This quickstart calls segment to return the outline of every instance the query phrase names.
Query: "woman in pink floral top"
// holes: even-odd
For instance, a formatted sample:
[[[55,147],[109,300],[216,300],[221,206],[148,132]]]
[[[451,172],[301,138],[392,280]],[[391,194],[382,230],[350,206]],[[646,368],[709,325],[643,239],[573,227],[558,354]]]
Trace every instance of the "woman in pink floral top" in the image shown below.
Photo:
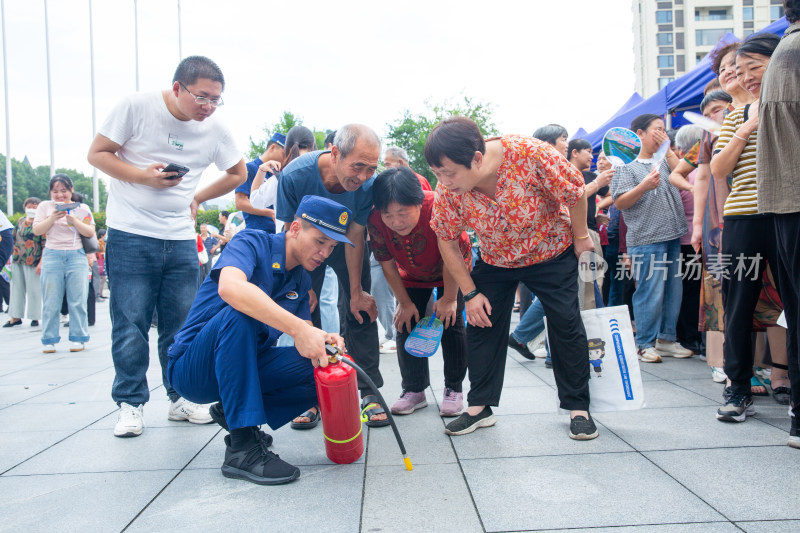
[[[496,423],[491,406],[498,406],[502,389],[510,321],[517,283],[522,282],[541,300],[547,317],[554,373],[561,407],[571,412],[570,437],[579,440],[594,439],[598,433],[589,413],[589,365],[587,341],[579,310],[577,287],[578,266],[577,255],[593,249],[586,222],[586,199],[582,174],[549,144],[527,136],[511,135],[484,140],[476,124],[466,117],[451,117],[438,124],[428,137],[425,148],[426,159],[439,180],[431,225],[436,234],[445,264],[460,286],[466,302],[467,327],[467,357],[471,387],[468,396],[469,409],[445,428],[449,435],[462,435]],[[481,241],[481,254],[471,274],[463,264],[456,239],[467,226],[475,231]]]

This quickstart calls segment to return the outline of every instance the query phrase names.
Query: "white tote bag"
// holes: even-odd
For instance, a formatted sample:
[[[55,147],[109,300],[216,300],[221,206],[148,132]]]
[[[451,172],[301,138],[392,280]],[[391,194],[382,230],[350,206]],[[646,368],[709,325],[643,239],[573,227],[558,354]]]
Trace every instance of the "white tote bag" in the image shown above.
[[[586,332],[589,352],[590,378],[590,412],[602,412],[640,409],[645,406],[644,392],[634,337],[627,305],[586,310],[581,312]]]

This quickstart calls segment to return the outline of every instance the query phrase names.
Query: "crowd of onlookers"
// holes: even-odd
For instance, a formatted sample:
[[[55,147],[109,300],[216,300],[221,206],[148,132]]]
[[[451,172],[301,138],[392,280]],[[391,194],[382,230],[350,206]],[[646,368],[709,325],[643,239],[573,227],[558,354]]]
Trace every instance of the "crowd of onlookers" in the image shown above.
[[[740,423],[754,412],[752,396],[768,395],[791,408],[790,446],[800,448],[800,377],[798,335],[800,323],[800,195],[796,141],[800,132],[800,6],[785,0],[790,26],[784,38],[761,33],[713,52],[714,81],[707,85],[700,109],[707,121],[668,131],[664,115],[642,114],[629,125],[642,143],[635,161],[615,166],[601,150],[552,123],[528,135],[506,135],[485,139],[473,120],[452,116],[434,126],[423,153],[438,182],[436,188],[409,167],[408,154],[394,146],[381,153],[380,139],[369,127],[349,123],[330,136],[318,151],[313,133],[302,125],[272,136],[263,155],[245,163],[222,124],[208,119],[223,102],[224,77],[214,62],[198,55],[182,60],[169,90],[124,98],[102,126],[89,151],[89,161],[109,175],[108,232],[96,232],[92,215],[65,174],[50,179],[50,200],[28,199],[16,227],[0,219],[2,250],[13,243],[10,317],[4,328],[41,320],[44,353],[56,352],[62,306],[68,311],[70,351],[82,350],[108,275],[115,377],[111,395],[120,408],[115,436],[141,435],[143,407],[150,397],[145,375],[149,361],[148,330],[156,326],[163,383],[171,401],[168,418],[202,424],[214,421],[230,431],[223,473],[262,484],[295,480],[298,473],[267,450],[273,439],[257,427],[264,423],[311,430],[320,420],[319,408],[308,395],[311,366],[325,366],[324,342],[344,341],[351,356],[380,388],[379,352],[397,352],[403,393],[387,409],[404,416],[427,406],[428,360],[411,355],[404,345],[421,317],[433,314],[443,323],[444,376],[440,408],[449,435],[462,435],[497,423],[491,409],[500,403],[508,347],[531,360],[542,355],[554,374],[560,406],[570,412],[569,437],[585,441],[599,436],[589,410],[589,358],[581,311],[604,306],[628,305],[640,362],[657,365],[665,357],[706,359],[712,380],[724,384],[718,420]],[[237,212],[220,212],[219,228],[194,224],[197,205],[233,190]],[[358,379],[363,414],[369,427],[388,426],[387,414],[363,379]],[[278,355],[286,360],[296,386],[291,392],[266,371]],[[219,344],[221,327],[242,328],[242,337],[224,337],[241,352],[258,351],[240,360]],[[198,190],[199,175],[212,162],[224,172],[218,180]],[[578,265],[591,257],[597,274],[587,277]],[[283,313],[289,309],[307,324],[297,326]],[[521,312],[519,326],[509,332],[513,310]],[[465,398],[461,383],[468,376],[471,388]]]

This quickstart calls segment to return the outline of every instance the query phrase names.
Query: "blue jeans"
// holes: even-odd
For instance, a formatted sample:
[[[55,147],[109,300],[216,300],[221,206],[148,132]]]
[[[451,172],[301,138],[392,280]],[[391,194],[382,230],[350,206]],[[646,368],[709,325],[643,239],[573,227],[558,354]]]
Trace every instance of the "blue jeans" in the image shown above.
[[[532,340],[543,331],[545,327],[544,322],[545,315],[541,301],[537,298],[534,298],[533,302],[524,314],[518,325],[512,333],[512,335],[519,343],[526,344]]]
[[[676,326],[680,310],[682,295],[682,280],[680,272],[680,239],[673,240],[628,248],[629,253],[637,286],[633,296],[633,302],[636,325],[636,342],[638,347],[643,349],[654,346],[656,339],[676,342]]]
[[[623,282],[621,276],[625,276],[625,271],[619,271],[618,262],[620,258],[619,247],[619,239],[610,239],[604,254],[604,258],[608,266],[610,274],[609,281],[610,285],[608,293],[608,301],[607,305],[610,307],[624,305]]]
[[[73,342],[89,342],[87,307],[89,267],[84,249],[72,250],[57,250],[45,248],[43,252],[41,273],[42,311],[42,344],[55,344],[60,341],[59,326],[59,316],[65,291],[69,310],[69,340]]]
[[[133,405],[145,404],[150,398],[146,375],[150,359],[149,340],[150,324],[154,309],[158,312],[158,352],[162,370],[162,380],[168,397],[174,402],[180,397],[171,386],[166,376],[168,358],[167,350],[186,319],[197,289],[198,261],[195,240],[164,240],[141,236],[109,228],[107,236],[106,262],[110,291],[110,311],[112,323],[112,356],[116,373],[112,389],[112,397],[117,404],[124,402]]]
[[[545,329],[545,325],[544,321],[545,315],[541,301],[534,297],[533,303],[526,311],[515,329],[511,334],[519,343],[526,344],[531,341]],[[550,361],[550,354],[549,345],[545,339],[544,345],[547,353],[546,360]]]

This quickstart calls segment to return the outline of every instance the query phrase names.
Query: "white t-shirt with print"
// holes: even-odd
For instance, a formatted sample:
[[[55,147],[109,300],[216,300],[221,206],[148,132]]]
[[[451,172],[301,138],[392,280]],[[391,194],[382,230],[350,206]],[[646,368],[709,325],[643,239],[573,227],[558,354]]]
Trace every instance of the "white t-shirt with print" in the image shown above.
[[[98,132],[121,146],[117,154],[121,160],[141,169],[157,162],[166,164],[175,163],[190,169],[179,185],[163,189],[159,189],[111,178],[107,206],[107,225],[111,228],[139,235],[166,240],[187,240],[195,238],[195,229],[190,214],[190,206],[203,171],[212,163],[224,170],[233,167],[243,156],[236,148],[229,130],[213,116],[203,121],[181,121],[174,117],[167,108],[161,92],[135,94],[127,97],[115,107]]]
[[[4,231],[4,230],[13,228],[14,227],[6,216],[1,210],[0,212],[0,231]],[[1,265],[0,265],[1,268],[3,266]]]

